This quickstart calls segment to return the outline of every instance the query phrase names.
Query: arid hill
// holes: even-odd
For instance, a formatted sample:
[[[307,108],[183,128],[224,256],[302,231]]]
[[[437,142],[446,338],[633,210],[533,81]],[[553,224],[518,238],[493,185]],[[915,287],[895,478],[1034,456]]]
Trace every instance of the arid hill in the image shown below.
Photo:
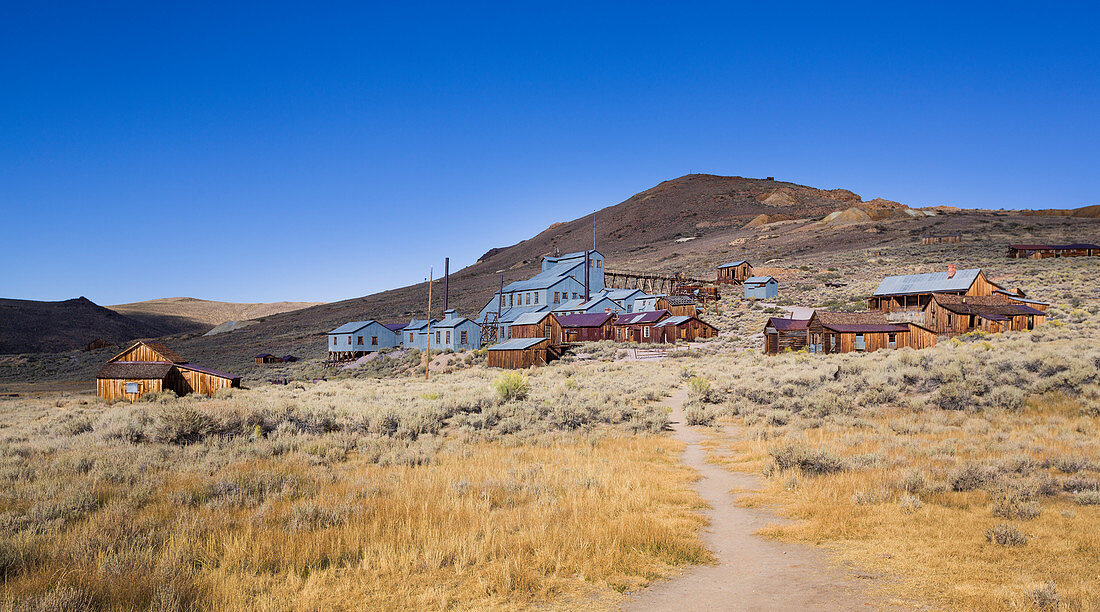
[[[112,310],[136,320],[146,322],[162,328],[169,328],[172,334],[200,331],[204,332],[226,321],[244,321],[264,318],[272,315],[301,309],[322,304],[317,302],[238,303],[211,301],[187,297],[174,297],[132,303],[108,306]]]
[[[9,299],[0,299],[0,354],[43,352],[60,352],[82,348],[94,340],[101,339],[113,344],[141,337],[154,337],[168,334],[170,330],[145,321],[140,321],[95,304],[86,298],[79,298],[55,302]]]

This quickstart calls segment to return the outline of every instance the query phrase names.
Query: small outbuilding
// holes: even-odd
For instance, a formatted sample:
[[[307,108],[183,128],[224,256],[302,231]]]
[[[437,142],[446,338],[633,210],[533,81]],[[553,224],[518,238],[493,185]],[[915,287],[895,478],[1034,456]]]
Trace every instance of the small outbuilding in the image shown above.
[[[533,312],[522,314],[511,323],[511,338],[547,338],[552,345],[561,345],[564,341],[562,328],[557,316],[550,312]]]
[[[545,338],[513,338],[502,343],[489,347],[487,351],[487,366],[508,369],[523,369],[539,365],[546,365],[556,356],[551,352],[549,340]]]
[[[674,344],[679,341],[689,342],[716,337],[718,333],[717,328],[695,316],[681,315],[673,315],[659,322],[653,328],[659,337],[659,342]]]
[[[580,314],[561,315],[556,317],[561,328],[565,343],[590,342],[613,339],[613,323],[615,319],[614,313],[584,313]]]
[[[764,330],[764,354],[774,355],[784,351],[796,351],[805,349],[807,344],[808,320],[804,319],[774,318],[769,318]]]
[[[656,308],[653,310],[667,310],[671,316],[682,316],[695,317],[699,312],[698,303],[695,297],[690,295],[670,295],[659,298],[656,302]]]
[[[752,276],[753,268],[751,264],[745,260],[740,260],[723,264],[718,266],[717,271],[716,283],[721,284],[736,284],[741,283]]]
[[[413,319],[401,329],[400,334],[401,346],[404,348],[424,350],[427,348],[429,327],[437,322],[435,319]]]
[[[132,401],[143,394],[165,391],[172,391],[181,396],[195,391],[212,397],[218,389],[240,387],[240,377],[189,363],[162,343],[139,341],[107,362],[97,373],[97,396],[107,400],[124,398]]]
[[[669,317],[669,313],[665,310],[658,310],[624,314],[617,317],[613,324],[615,340],[621,342],[658,343],[663,342],[663,335],[654,332],[653,326]]]
[[[267,364],[280,363],[284,360],[281,358],[267,353],[263,353],[255,356],[253,361],[257,364]]]
[[[745,279],[744,284],[744,297],[747,299],[770,299],[778,296],[778,282],[773,276],[756,276]]]

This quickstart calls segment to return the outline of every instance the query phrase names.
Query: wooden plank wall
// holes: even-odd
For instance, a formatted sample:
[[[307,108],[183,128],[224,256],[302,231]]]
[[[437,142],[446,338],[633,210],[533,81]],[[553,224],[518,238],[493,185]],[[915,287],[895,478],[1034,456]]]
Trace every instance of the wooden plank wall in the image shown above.
[[[197,392],[212,397],[218,389],[237,387],[239,386],[238,381],[188,369],[177,366],[182,379],[185,381],[188,388],[188,392]]]
[[[169,360],[144,344],[139,344],[112,361],[138,361],[165,362]]]
[[[147,393],[159,392],[163,390],[163,381],[160,379],[97,379],[97,396],[107,400],[113,400],[121,398],[130,399],[135,399],[140,395]],[[127,394],[125,391],[125,385],[129,382],[136,382],[140,384],[141,392],[138,394]]]
[[[511,325],[511,338],[546,338],[546,327],[550,326],[551,329],[549,338],[552,345],[559,345],[566,341],[559,321],[555,316],[550,315],[537,324],[527,325]]]
[[[488,351],[487,363],[488,367],[495,367],[507,369],[523,369],[538,365],[545,365],[547,361],[547,349],[544,344],[530,349],[502,350]]]

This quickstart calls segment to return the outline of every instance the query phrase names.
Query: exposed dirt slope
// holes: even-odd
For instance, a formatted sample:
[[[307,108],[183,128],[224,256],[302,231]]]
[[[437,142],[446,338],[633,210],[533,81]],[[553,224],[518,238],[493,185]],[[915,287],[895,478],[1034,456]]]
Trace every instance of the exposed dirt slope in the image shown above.
[[[173,297],[126,304],[108,306],[110,309],[134,319],[162,327],[171,327],[170,333],[181,333],[197,331],[206,331],[226,321],[242,321],[262,318],[276,314],[297,310],[322,304],[319,302],[234,303],[203,300],[189,297]]]
[[[93,340],[102,339],[112,343],[120,343],[134,338],[160,336],[170,332],[166,328],[131,318],[95,304],[86,298],[79,298],[56,302],[7,299],[0,299],[0,353],[59,352],[82,348]]]

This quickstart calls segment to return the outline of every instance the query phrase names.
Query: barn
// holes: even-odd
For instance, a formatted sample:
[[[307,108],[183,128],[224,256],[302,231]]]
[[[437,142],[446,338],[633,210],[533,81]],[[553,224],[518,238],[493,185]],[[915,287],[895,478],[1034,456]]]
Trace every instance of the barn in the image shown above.
[[[561,315],[556,317],[561,329],[566,343],[584,342],[606,340],[613,339],[613,323],[616,316],[612,313],[584,313],[580,314]]]
[[[894,349],[907,347],[918,349],[934,346],[936,342],[936,333],[930,329],[914,323],[889,323],[881,312],[837,312],[815,311],[808,322],[808,348],[810,352],[825,353],[871,352],[882,349]]]
[[[667,318],[655,325],[653,329],[661,342],[673,344],[678,341],[693,342],[699,339],[715,338],[718,334],[718,329],[695,316],[675,315]]]
[[[1013,331],[1031,330],[1045,322],[1046,317],[1045,312],[1024,304],[1014,304],[1004,295],[978,296],[964,296],[938,293],[933,295],[924,312],[924,326],[938,334],[953,335],[965,333],[976,330],[994,333]]]
[[[564,341],[562,327],[557,316],[550,312],[532,312],[522,314],[511,323],[511,338],[547,338],[552,345],[561,345]]]
[[[770,299],[778,296],[778,282],[773,276],[756,276],[745,279],[744,284],[744,297],[747,299]]]
[[[654,332],[653,326],[669,317],[669,313],[664,310],[622,314],[613,322],[614,340],[621,342],[657,343],[663,342],[663,335]]]
[[[1007,258],[1021,258],[1036,259],[1089,256],[1100,256],[1100,245],[1084,243],[1058,245],[1050,244],[1030,244],[1010,245],[1007,254]]]
[[[667,310],[673,316],[683,316],[694,317],[699,313],[696,297],[688,295],[670,295],[661,297],[656,302],[656,308],[653,310]]]
[[[753,268],[751,264],[745,260],[741,260],[722,264],[717,267],[717,271],[716,284],[734,284],[741,283],[752,276]]]
[[[804,350],[807,344],[808,320],[804,319],[770,318],[764,328],[764,354],[775,355],[782,351],[793,351]]]
[[[932,293],[945,293],[982,296],[991,295],[997,290],[1004,288],[988,280],[981,269],[956,270],[955,265],[949,265],[945,271],[928,273],[885,277],[868,301],[869,310],[885,313],[898,312],[908,312],[919,316],[931,300]]]
[[[107,400],[123,398],[133,400],[143,394],[164,391],[172,391],[180,395],[196,392],[211,396],[220,388],[240,387],[240,377],[189,363],[162,343],[139,341],[107,362],[97,373],[97,396]]]
[[[489,347],[487,351],[487,366],[508,369],[523,369],[538,365],[545,365],[557,356],[551,352],[549,341],[545,338],[513,338],[502,343]]]

